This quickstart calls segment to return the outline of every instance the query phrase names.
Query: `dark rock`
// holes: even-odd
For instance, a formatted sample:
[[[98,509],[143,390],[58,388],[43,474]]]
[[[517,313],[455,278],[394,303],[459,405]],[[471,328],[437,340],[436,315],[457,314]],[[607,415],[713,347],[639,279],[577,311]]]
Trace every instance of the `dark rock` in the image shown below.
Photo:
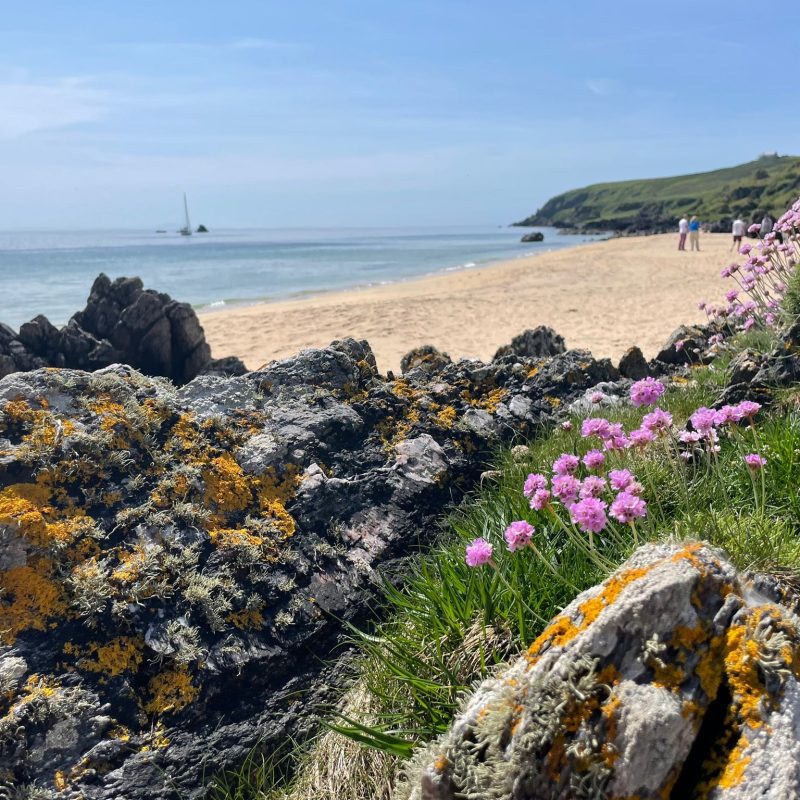
[[[211,360],[201,374],[206,375],[229,376],[238,376],[243,375],[247,372],[247,368],[239,358],[234,356],[229,356],[223,358]]]
[[[196,233],[207,233],[209,232],[206,226],[199,224],[196,230]]]
[[[151,375],[167,377],[182,385],[203,372],[241,374],[246,370],[240,359],[225,359],[212,362],[211,352],[196,314],[190,305],[173,301],[168,295],[144,289],[140,278],[119,278],[113,282],[102,273],[94,282],[85,309],[75,314],[66,327],[58,330],[41,314],[22,326],[18,335],[8,326],[0,327],[0,369],[5,374],[47,366],[94,370],[116,363],[126,363]]]
[[[506,345],[498,349],[494,356],[495,360],[511,355],[519,357],[536,358],[553,356],[565,352],[566,348],[564,339],[551,328],[543,325],[535,328],[526,330],[521,334],[513,338],[510,345]]]
[[[733,385],[745,383],[749,384],[755,377],[758,373],[766,359],[764,355],[752,349],[747,348],[738,353],[731,361],[729,367],[729,375],[728,384]]]
[[[630,348],[623,354],[618,367],[620,374],[624,377],[636,381],[646,378],[651,372],[640,348],[634,346]]]
[[[397,800],[453,800],[467,796],[529,798],[694,797],[707,796],[725,800],[800,797],[800,775],[796,755],[800,747],[800,682],[793,667],[797,646],[797,617],[761,589],[772,587],[738,573],[721,555],[704,545],[644,546],[606,582],[581,594],[547,627],[523,657],[477,687],[448,732],[417,755],[391,796]]]
[[[544,234],[538,231],[523,235],[520,241],[523,243],[536,242],[540,242],[544,240]]]
[[[402,357],[400,364],[401,372],[404,374],[413,369],[421,369],[430,373],[436,373],[452,362],[452,360],[449,355],[440,351],[435,347],[431,345],[422,345],[411,350]]]
[[[238,377],[201,376],[178,388],[119,364],[94,372],[39,370],[0,379],[1,458],[0,473],[0,529],[0,687],[0,792],[46,791],[55,800],[170,800],[205,796],[205,781],[219,770],[238,766],[257,743],[270,751],[309,734],[343,672],[323,666],[346,642],[345,622],[362,624],[374,608],[385,577],[395,573],[401,560],[435,535],[435,520],[449,504],[474,487],[497,445],[538,429],[595,384],[620,377],[612,365],[579,350],[562,353],[550,359],[515,357],[514,363],[446,362],[433,377],[417,367],[398,380],[381,379],[367,343],[344,339]],[[68,327],[80,358],[91,359],[99,340],[75,321]],[[133,293],[149,333],[167,320],[141,292]],[[16,612],[14,585],[20,580],[41,598]],[[45,495],[31,487],[43,469],[49,476]],[[2,341],[22,343],[0,328]]]
[[[701,355],[707,349],[707,335],[703,328],[696,326],[681,326],[670,335],[662,350],[656,355],[656,361],[671,365],[699,363]]]

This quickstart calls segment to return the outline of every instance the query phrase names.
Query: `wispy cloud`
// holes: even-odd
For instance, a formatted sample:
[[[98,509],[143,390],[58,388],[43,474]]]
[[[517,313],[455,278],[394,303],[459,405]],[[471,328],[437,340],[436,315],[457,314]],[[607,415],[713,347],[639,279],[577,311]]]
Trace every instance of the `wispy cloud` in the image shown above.
[[[44,130],[67,127],[96,120],[105,114],[107,97],[105,93],[93,87],[87,78],[65,77],[49,81],[22,80],[21,75],[16,79],[0,83],[0,139],[14,138]]]
[[[595,79],[590,79],[586,81],[586,86],[591,93],[601,97],[607,97],[618,92],[620,86],[618,81],[611,79],[597,78]]]

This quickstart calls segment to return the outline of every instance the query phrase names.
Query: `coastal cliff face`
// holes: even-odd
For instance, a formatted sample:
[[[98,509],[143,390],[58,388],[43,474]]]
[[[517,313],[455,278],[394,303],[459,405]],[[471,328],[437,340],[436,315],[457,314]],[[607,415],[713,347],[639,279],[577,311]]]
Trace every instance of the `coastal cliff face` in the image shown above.
[[[161,800],[202,796],[204,780],[220,769],[237,765],[257,742],[270,750],[290,737],[302,737],[316,722],[314,711],[338,680],[337,669],[324,666],[341,642],[343,622],[363,619],[379,594],[379,584],[405,556],[432,535],[434,517],[474,485],[490,449],[545,422],[596,384],[620,378],[615,367],[580,350],[533,358],[513,351],[490,363],[423,358],[399,380],[381,378],[367,343],[346,339],[240,377],[198,377],[181,388],[118,364],[93,373],[45,368],[0,379],[0,754],[0,783],[6,795],[99,800]]]

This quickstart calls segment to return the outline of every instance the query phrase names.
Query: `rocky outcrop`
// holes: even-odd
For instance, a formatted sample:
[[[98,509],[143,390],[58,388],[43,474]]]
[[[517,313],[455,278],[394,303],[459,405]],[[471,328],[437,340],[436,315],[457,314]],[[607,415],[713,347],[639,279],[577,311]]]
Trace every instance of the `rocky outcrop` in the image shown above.
[[[239,377],[200,376],[182,387],[119,365],[93,372],[43,369],[0,379],[0,723],[0,795],[23,796],[35,790],[57,800],[184,800],[203,796],[203,778],[239,764],[257,742],[267,750],[307,734],[338,675],[321,667],[333,653],[340,654],[343,622],[361,622],[378,597],[381,575],[434,533],[433,519],[477,482],[485,457],[500,443],[536,429],[594,385],[617,377],[612,364],[577,350],[542,359],[510,355],[491,365],[472,360],[441,364],[433,373],[417,368],[395,381],[379,377],[368,344],[345,339]],[[141,319],[161,320],[157,309],[171,308],[132,284],[121,284],[112,292],[105,282],[75,326],[114,348],[128,347]],[[182,314],[173,307],[162,318],[173,321]]]
[[[504,798],[519,800],[688,797],[715,800],[757,800],[800,797],[800,623],[768,579],[749,580],[738,574],[723,556],[697,543],[680,546],[644,546],[606,582],[578,596],[546,629],[517,662],[479,686],[448,733],[418,757],[410,778],[395,796],[426,800],[454,800],[461,797]]]
[[[510,345],[503,346],[496,351],[493,359],[497,360],[509,356],[517,357],[538,358],[554,356],[566,352],[565,339],[548,326],[541,325],[533,329],[528,329],[512,339]]]
[[[538,242],[542,242],[544,239],[544,234],[538,231],[523,235],[520,241],[523,243]]]
[[[139,278],[122,278],[112,281],[102,273],[94,282],[85,309],[75,314],[66,326],[59,330],[41,315],[22,325],[18,334],[7,326],[0,325],[0,376],[50,366],[92,371],[118,363],[126,363],[148,375],[168,377],[180,385],[205,372],[240,375],[247,371],[240,360],[232,358],[214,361],[196,314],[190,305],[172,300],[168,295],[145,289]]]
[[[401,359],[400,366],[403,375],[413,369],[422,369],[426,371],[434,373],[440,371],[453,361],[448,354],[442,352],[432,345],[423,345],[413,349],[404,355]]]
[[[628,349],[623,355],[619,363],[618,367],[620,374],[624,377],[635,381],[643,379],[650,375],[650,370],[647,362],[640,348],[634,346]]]

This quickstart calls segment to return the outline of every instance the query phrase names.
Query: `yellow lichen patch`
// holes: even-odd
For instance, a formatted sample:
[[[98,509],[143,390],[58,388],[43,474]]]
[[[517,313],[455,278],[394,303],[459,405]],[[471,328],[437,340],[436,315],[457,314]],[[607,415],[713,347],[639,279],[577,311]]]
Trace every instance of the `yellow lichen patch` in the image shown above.
[[[740,716],[745,723],[752,728],[763,726],[764,704],[768,697],[759,675],[758,664],[760,653],[758,642],[753,638],[745,625],[736,625],[728,629],[726,640],[725,675]]]
[[[718,783],[719,788],[730,789],[742,783],[746,768],[750,761],[749,757],[743,755],[749,743],[746,737],[742,736],[733,750]]]
[[[91,655],[81,660],[80,664],[81,668],[93,672],[98,672],[115,677],[127,671],[137,672],[143,658],[143,641],[139,638],[120,636],[103,645],[91,642],[88,646]]]
[[[560,398],[554,396],[546,395],[545,400],[550,404],[552,408],[556,409],[560,406],[562,402]]]
[[[264,539],[246,529],[224,529],[221,528],[209,530],[209,534],[212,544],[218,547],[223,548],[232,549],[240,547],[261,547],[264,543]]]
[[[54,775],[54,784],[55,788],[59,791],[64,791],[68,786],[68,781],[67,777],[65,773],[59,770],[57,770]]]
[[[45,631],[49,620],[63,614],[67,607],[61,588],[48,577],[51,571],[50,562],[44,559],[34,559],[29,565],[16,567],[4,572],[0,572],[0,642],[11,645],[22,631],[30,629]]]
[[[211,460],[210,464],[203,474],[203,479],[205,486],[204,500],[208,507],[222,513],[240,512],[247,508],[252,502],[252,492],[247,478],[231,453],[225,453]]]
[[[121,583],[131,584],[140,577],[142,568],[146,562],[147,557],[143,547],[137,543],[131,550],[118,550],[116,554],[118,561],[118,567],[112,571],[111,578]]]
[[[403,399],[414,400],[419,397],[419,391],[415,389],[404,379],[398,379],[393,381],[390,387],[390,391],[396,396]]]
[[[481,397],[474,397],[470,390],[465,389],[461,393],[461,398],[467,403],[473,407],[485,410],[491,414],[496,412],[499,405],[507,393],[505,389],[499,388],[495,388]]]
[[[444,428],[451,428],[457,417],[456,409],[452,406],[445,406],[435,414],[434,419],[438,425]]]
[[[295,521],[285,508],[285,503],[289,501],[293,495],[300,480],[297,468],[293,465],[289,465],[283,478],[279,478],[273,467],[255,480],[255,490],[262,515],[269,518],[281,533],[284,539],[291,537],[294,533],[296,528]]]
[[[437,772],[442,773],[449,765],[449,761],[444,754],[439,754],[434,762],[434,768]]]
[[[111,445],[115,448],[124,449],[129,446],[129,438],[134,431],[131,420],[127,417],[124,407],[119,403],[112,400],[110,395],[104,393],[88,404],[89,409],[98,415],[100,429],[112,435]]]
[[[178,668],[165,671],[153,677],[148,684],[148,689],[152,699],[144,706],[147,712],[156,714],[173,713],[180,711],[196,699],[199,692],[198,688],[193,684],[188,669],[184,666]]]
[[[529,647],[526,656],[531,666],[537,662],[546,645],[562,647],[591,625],[603,610],[615,602],[624,588],[648,573],[651,567],[627,570],[608,579],[598,594],[582,603],[578,608],[579,618],[575,621],[564,615],[557,617]]]
[[[701,687],[709,699],[713,700],[716,696],[723,676],[723,661],[725,641],[725,636],[713,636],[707,650],[701,657],[694,671],[699,678]]]
[[[260,610],[256,609],[244,609],[237,612],[233,612],[228,615],[228,621],[236,627],[242,630],[262,628],[263,624],[263,616]]]
[[[184,501],[190,490],[189,479],[184,475],[178,475],[160,482],[151,493],[150,498],[154,505],[158,508],[165,508],[177,501]]]
[[[58,689],[58,684],[54,679],[35,673],[28,677],[24,686],[7,712],[6,717],[10,719],[26,706],[37,701],[44,700],[46,701],[55,696]]]

